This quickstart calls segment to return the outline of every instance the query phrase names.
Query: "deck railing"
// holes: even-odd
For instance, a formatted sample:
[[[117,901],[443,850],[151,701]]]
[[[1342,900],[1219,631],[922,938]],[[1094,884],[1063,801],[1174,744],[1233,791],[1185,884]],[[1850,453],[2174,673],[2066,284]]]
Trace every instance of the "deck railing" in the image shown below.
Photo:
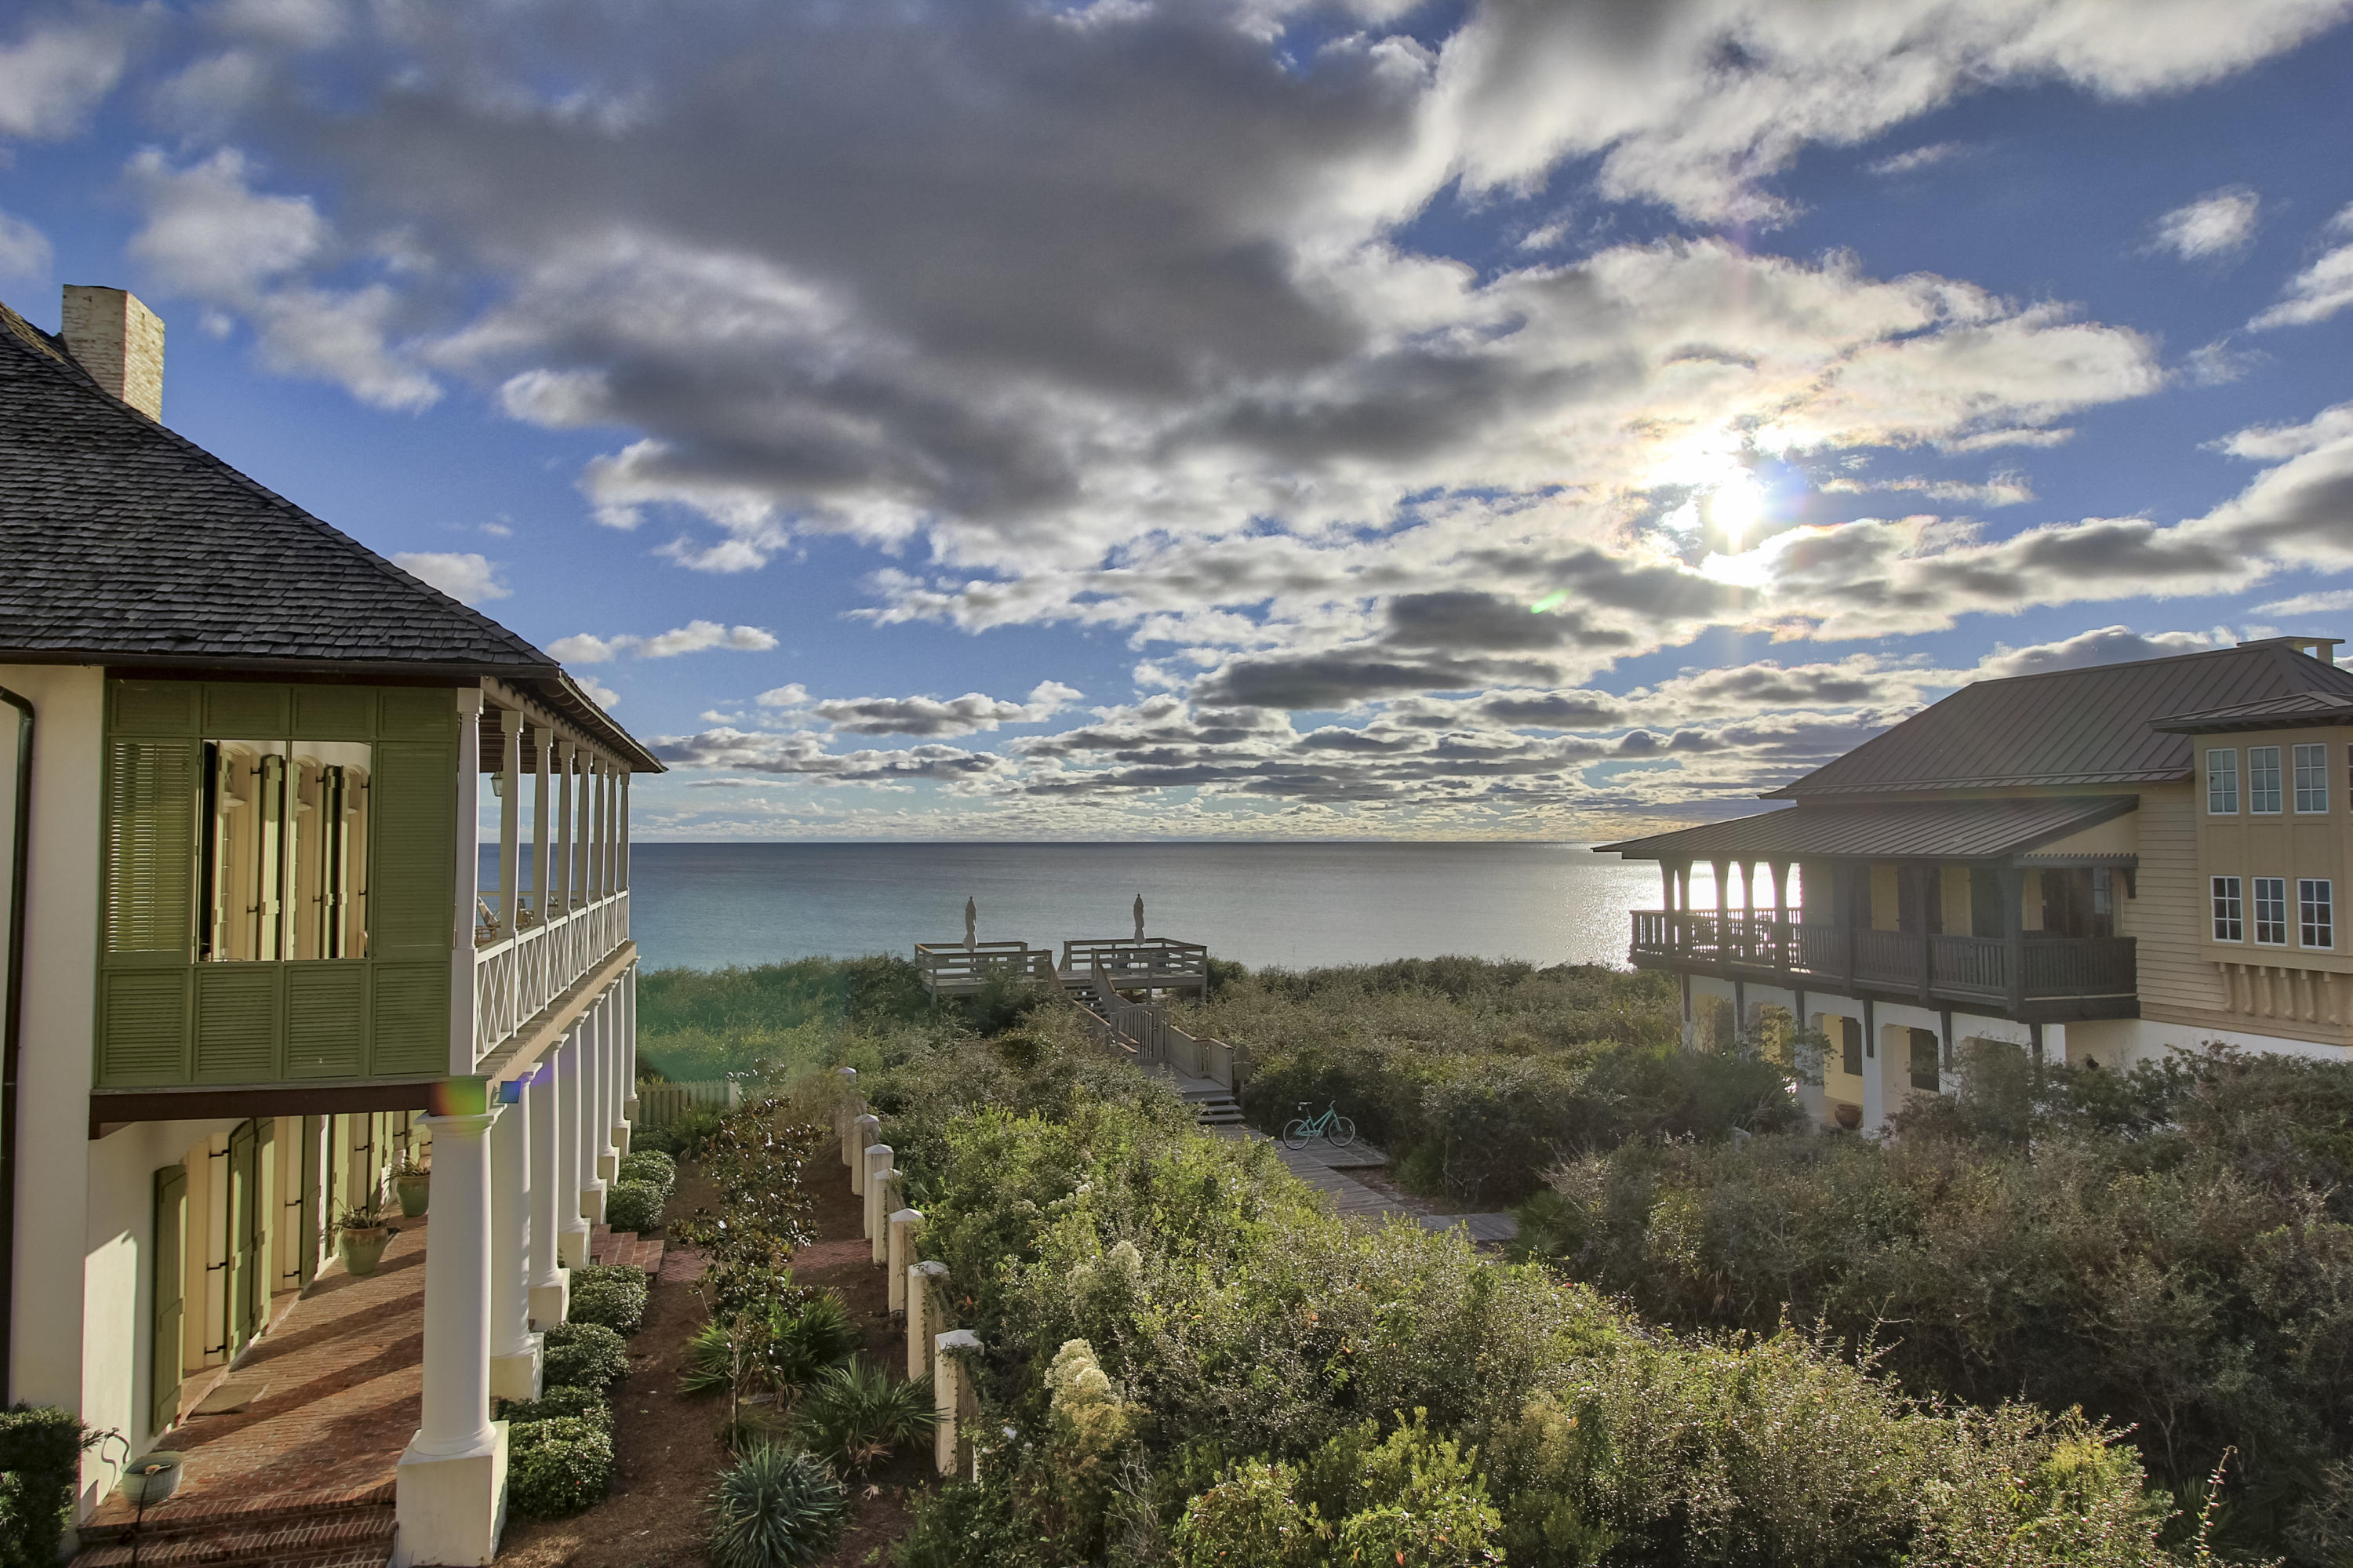
[[[627,940],[629,935],[629,894],[625,890],[541,920],[534,909],[524,910],[522,929],[511,935],[494,929],[479,933],[473,956],[474,1062],[479,1064]]]
[[[1055,980],[1051,949],[1009,940],[976,943],[968,947],[960,943],[917,943],[914,959],[923,985],[933,996],[972,994],[993,980],[1029,978],[1050,981]]]
[[[2015,996],[2022,1000],[2126,998],[2137,991],[2136,941],[2130,938],[2065,938],[2027,933],[2015,947],[2000,938],[1850,928],[1757,916],[1633,910],[1631,959],[1653,966],[1686,965],[1754,973],[1758,977],[1855,984],[1946,1000],[1999,1003]]]
[[[1063,943],[1061,969],[1075,974],[1106,973],[1121,990],[1205,988],[1208,975],[1208,950],[1205,945],[1161,938],[1073,939]]]

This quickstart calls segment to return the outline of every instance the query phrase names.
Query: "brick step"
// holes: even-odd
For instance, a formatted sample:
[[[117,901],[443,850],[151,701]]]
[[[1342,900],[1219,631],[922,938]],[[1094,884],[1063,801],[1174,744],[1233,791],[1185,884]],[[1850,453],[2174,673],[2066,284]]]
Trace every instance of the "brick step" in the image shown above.
[[[226,1527],[247,1528],[279,1520],[380,1508],[389,1510],[396,1501],[396,1482],[389,1479],[370,1488],[297,1490],[266,1493],[237,1499],[200,1500],[186,1490],[148,1510],[142,1535],[150,1542],[168,1533]],[[111,1499],[97,1516],[80,1526],[78,1534],[85,1546],[127,1538],[136,1521],[132,1511],[117,1499]]]
[[[160,1531],[151,1524],[135,1542],[121,1538],[85,1548],[72,1560],[72,1568],[127,1568],[135,1560],[143,1568],[322,1568],[328,1563],[354,1568],[382,1568],[391,1556],[396,1534],[395,1509],[378,1503],[269,1520],[186,1522]]]

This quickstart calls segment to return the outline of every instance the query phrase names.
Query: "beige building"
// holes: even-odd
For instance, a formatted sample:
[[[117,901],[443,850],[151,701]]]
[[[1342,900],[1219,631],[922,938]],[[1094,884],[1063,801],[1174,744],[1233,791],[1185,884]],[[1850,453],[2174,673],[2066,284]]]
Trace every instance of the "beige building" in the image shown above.
[[[2209,1042],[2353,1060],[2353,950],[2342,906],[2353,872],[2353,673],[2336,666],[2334,639],[2280,638],[2192,655],[1973,683],[1769,797],[1793,802],[1785,810],[1601,846],[1605,852],[1661,863],[1665,907],[1633,913],[1632,961],[1681,977],[1686,1043],[1731,1043],[1784,1020],[1828,1037],[1823,1085],[1807,1092],[1823,1119],[1873,1130],[1911,1095],[1944,1089],[1970,1040],[2010,1043],[2043,1059],[2112,1065]],[[1713,907],[1692,906],[1692,871],[1712,873]]]
[[[323,1279],[334,1276],[336,1215],[383,1202],[396,1161],[430,1162],[432,1212],[423,1291],[423,1419],[398,1467],[397,1562],[487,1563],[503,1521],[505,1426],[489,1420],[491,1397],[537,1392],[543,1330],[565,1316],[567,1267],[581,1261],[633,1112],[636,948],[629,938],[628,781],[660,765],[529,642],[406,574],[164,427],[163,323],[121,291],[72,288],[55,337],[0,305],[0,885],[7,945],[0,973],[0,1364],[6,1400],[60,1406],[121,1437],[88,1456],[76,1516],[102,1502],[129,1457],[168,1446],[194,1407]]]

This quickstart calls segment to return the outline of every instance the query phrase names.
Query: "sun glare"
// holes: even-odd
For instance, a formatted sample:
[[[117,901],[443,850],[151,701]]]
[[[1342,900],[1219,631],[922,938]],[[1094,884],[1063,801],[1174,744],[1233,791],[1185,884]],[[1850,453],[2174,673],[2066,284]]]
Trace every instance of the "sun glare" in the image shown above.
[[[1753,477],[1744,472],[1725,481],[1712,492],[1707,502],[1710,517],[1722,536],[1726,552],[1738,552],[1746,537],[1763,518],[1766,498]]]

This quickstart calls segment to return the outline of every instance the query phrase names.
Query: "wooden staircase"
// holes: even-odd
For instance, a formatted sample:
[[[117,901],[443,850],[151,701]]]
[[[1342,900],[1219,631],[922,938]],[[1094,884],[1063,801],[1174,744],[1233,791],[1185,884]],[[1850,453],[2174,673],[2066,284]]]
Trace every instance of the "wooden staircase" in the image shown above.
[[[257,1497],[186,1512],[165,1511],[141,1523],[134,1520],[86,1524],[79,1532],[81,1548],[71,1563],[76,1568],[385,1568],[394,1551],[396,1526],[394,1486],[388,1482],[364,1492],[293,1492]]]
[[[1180,1096],[1194,1108],[1198,1123],[1206,1128],[1242,1128],[1245,1124],[1241,1108],[1230,1091],[1214,1083],[1205,1083],[1198,1086],[1188,1085],[1179,1089]]]

